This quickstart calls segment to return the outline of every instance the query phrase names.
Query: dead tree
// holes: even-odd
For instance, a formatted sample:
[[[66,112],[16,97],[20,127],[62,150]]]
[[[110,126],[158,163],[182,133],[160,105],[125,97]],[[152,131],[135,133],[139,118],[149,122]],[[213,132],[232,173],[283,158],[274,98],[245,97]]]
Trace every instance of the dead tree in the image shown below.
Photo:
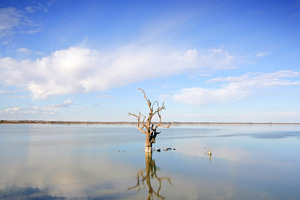
[[[146,97],[146,95],[145,91],[139,88],[138,90],[142,91],[146,100],[148,105],[149,111],[148,117],[147,117],[139,112],[139,114],[138,115],[130,113],[128,114],[137,118],[137,129],[141,132],[145,134],[146,134],[145,147],[145,152],[152,152],[152,144],[155,143],[155,140],[158,134],[162,132],[158,132],[157,129],[159,127],[170,128],[170,127],[172,123],[170,123],[166,126],[163,125],[161,121],[161,111],[165,109],[167,109],[166,108],[163,102],[161,106],[160,107],[158,101],[156,101],[152,104],[150,100]],[[156,124],[152,123],[152,118],[157,115],[159,119],[159,120]],[[148,119],[145,121],[146,117]]]

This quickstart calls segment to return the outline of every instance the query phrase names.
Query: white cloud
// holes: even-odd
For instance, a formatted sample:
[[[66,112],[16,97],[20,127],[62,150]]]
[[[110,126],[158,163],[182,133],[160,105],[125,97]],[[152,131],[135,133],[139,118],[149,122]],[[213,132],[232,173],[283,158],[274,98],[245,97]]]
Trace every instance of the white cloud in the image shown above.
[[[241,99],[246,96],[247,96],[247,91],[240,90],[239,88],[233,85],[229,85],[225,87],[220,89],[207,89],[198,87],[192,88],[187,88],[181,89],[180,93],[173,96],[174,100],[180,102],[193,105],[204,105],[212,102],[223,103],[234,101]]]
[[[300,85],[300,80],[298,79],[296,80],[298,81],[293,81],[292,78],[298,78],[300,77],[300,72],[295,71],[291,71],[283,70],[282,71],[278,71],[273,73],[266,73],[248,74],[237,77],[218,78],[212,79],[207,83],[222,82],[228,82],[232,85],[234,84],[244,88],[253,88],[272,87],[287,86],[296,85]]]
[[[258,57],[262,57],[268,55],[268,52],[259,52],[255,55]]]
[[[4,58],[0,58],[0,79],[4,85],[9,86],[26,87],[32,94],[34,99],[42,99],[51,96],[94,91],[104,91],[110,88],[119,87],[140,81],[145,80],[160,78],[182,73],[189,69],[210,68],[232,68],[234,57],[227,52],[221,49],[197,50],[193,49],[184,51],[179,51],[172,49],[159,46],[139,46],[129,45],[115,50],[108,53],[104,53],[91,49],[72,47],[54,52],[50,55],[36,60],[25,60],[19,61],[9,57]]]
[[[28,29],[24,29],[21,31],[19,32],[22,34],[34,34],[42,31],[43,30],[43,26],[42,28],[39,24],[34,24],[30,26],[28,26]]]
[[[42,56],[46,53],[39,51],[33,51],[27,48],[18,48],[16,51],[16,52],[26,54],[34,54],[40,56]]]
[[[55,104],[50,107],[59,108],[64,108],[69,107],[74,104],[72,100],[67,100],[62,103],[60,104]]]
[[[198,51],[194,49],[193,50],[189,50],[185,52],[183,56],[179,57],[180,60],[187,61],[195,61],[197,59],[198,55]]]
[[[60,104],[55,104],[47,106],[36,106],[22,107],[18,107],[8,108],[4,110],[0,111],[0,116],[3,115],[17,116],[19,115],[24,117],[24,115],[39,114],[43,114],[52,115],[56,114],[58,110],[69,107],[74,104],[72,100],[68,100]]]
[[[2,111],[0,111],[0,115],[12,115],[17,116],[15,115],[20,115],[25,116],[23,115],[40,114],[48,114],[53,115],[57,112],[56,111],[53,107],[42,107],[32,106],[30,107],[20,107],[8,108]]]
[[[25,8],[27,12],[28,11],[30,13],[34,13],[36,11],[34,7],[30,6],[28,6]]]
[[[30,54],[31,54],[31,50],[30,50],[26,48],[20,48],[16,50],[18,51],[17,52],[21,53]]]
[[[50,6],[52,3],[51,4],[47,3],[49,5],[44,6],[42,3],[38,2],[34,5],[32,6],[28,6],[24,9],[28,12],[31,13],[31,14],[36,12],[40,10],[44,11],[45,12],[49,11],[48,10],[47,6]]]
[[[35,51],[35,54],[41,56],[42,56],[46,53],[39,51]]]
[[[189,88],[184,88],[180,90],[178,94],[173,95],[174,100],[180,102],[187,104],[196,105],[203,105],[211,103],[225,103],[242,99],[251,94],[255,93],[260,89],[276,87],[289,86],[300,86],[300,72],[290,71],[277,71],[279,72],[271,73],[248,74],[237,77],[217,78],[212,79],[206,83],[227,82],[217,89],[208,89],[199,87]]]

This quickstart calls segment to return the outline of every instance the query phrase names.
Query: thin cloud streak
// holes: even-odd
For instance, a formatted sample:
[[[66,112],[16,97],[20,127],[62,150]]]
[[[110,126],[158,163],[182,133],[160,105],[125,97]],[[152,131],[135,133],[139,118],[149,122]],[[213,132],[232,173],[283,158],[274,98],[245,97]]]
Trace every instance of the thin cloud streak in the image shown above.
[[[256,57],[261,57],[265,56],[269,54],[268,52],[258,52],[256,55]]]
[[[215,78],[208,81],[205,83],[227,82],[217,89],[210,89],[198,87],[189,88],[185,88],[181,89],[178,93],[172,96],[173,99],[178,102],[199,106],[204,105],[211,103],[220,103],[222,104],[234,101],[237,101],[257,92],[262,89],[269,88],[281,87],[292,86],[300,86],[300,72],[294,71],[280,71],[272,73],[248,74],[236,77],[219,78]]]
[[[74,104],[72,100],[67,100],[60,104],[55,104],[47,106],[36,106],[22,107],[18,107],[8,108],[4,110],[0,111],[0,117],[1,115],[6,116],[6,115],[13,116],[18,116],[43,114],[50,115],[54,115],[56,114],[58,110],[69,107]]]
[[[16,50],[18,51],[16,52],[27,54],[31,54],[31,50],[30,50],[27,48],[20,48]]]
[[[0,8],[0,39],[2,39],[6,37],[10,37],[17,33],[24,34],[34,34],[39,32],[42,31],[43,27],[33,19],[30,19],[31,15],[26,15],[26,12],[23,11],[25,10],[20,10],[14,7],[7,7],[5,8]],[[25,9],[28,13],[33,13],[33,8],[29,8]],[[3,42],[3,44],[7,44],[7,40],[6,42]]]
[[[12,29],[20,24],[21,21],[23,16],[20,13],[16,8],[12,7],[9,7],[5,8],[1,8],[0,11],[0,38],[1,38],[8,35],[12,33]]]

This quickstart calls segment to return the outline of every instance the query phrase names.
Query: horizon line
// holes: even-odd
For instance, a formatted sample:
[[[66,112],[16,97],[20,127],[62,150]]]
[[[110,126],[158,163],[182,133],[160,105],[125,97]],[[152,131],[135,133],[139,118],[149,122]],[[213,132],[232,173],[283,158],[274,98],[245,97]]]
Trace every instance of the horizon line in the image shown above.
[[[0,124],[137,124],[137,122],[123,121],[106,121],[108,122],[102,121],[82,121],[62,120],[64,121],[56,120],[0,120]],[[226,124],[230,125],[231,124],[243,124],[247,125],[249,124],[268,125],[272,124],[277,125],[300,125],[300,122],[183,122],[179,121],[177,122],[162,122],[163,124],[167,124],[172,123],[175,125],[185,125],[183,124],[191,125],[195,125],[200,124],[198,125],[205,124],[214,124],[212,125],[222,124],[226,125]],[[155,124],[159,122],[153,122]]]

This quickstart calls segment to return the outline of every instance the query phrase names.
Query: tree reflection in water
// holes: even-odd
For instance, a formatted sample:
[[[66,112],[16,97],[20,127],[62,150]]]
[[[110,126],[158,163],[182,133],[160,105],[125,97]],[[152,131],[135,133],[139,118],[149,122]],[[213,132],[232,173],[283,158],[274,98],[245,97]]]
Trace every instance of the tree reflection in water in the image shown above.
[[[166,199],[166,197],[162,196],[160,193],[162,187],[162,183],[163,179],[168,181],[170,185],[172,185],[171,181],[169,177],[158,177],[157,172],[159,169],[156,165],[154,160],[152,160],[152,153],[145,153],[145,162],[146,168],[142,170],[137,172],[137,177],[136,175],[137,180],[137,184],[134,186],[128,188],[128,190],[131,190],[136,189],[139,191],[145,189],[147,186],[148,190],[148,198],[146,199],[150,200],[156,197],[159,199]],[[157,189],[153,188],[155,187],[158,182],[158,187]]]

